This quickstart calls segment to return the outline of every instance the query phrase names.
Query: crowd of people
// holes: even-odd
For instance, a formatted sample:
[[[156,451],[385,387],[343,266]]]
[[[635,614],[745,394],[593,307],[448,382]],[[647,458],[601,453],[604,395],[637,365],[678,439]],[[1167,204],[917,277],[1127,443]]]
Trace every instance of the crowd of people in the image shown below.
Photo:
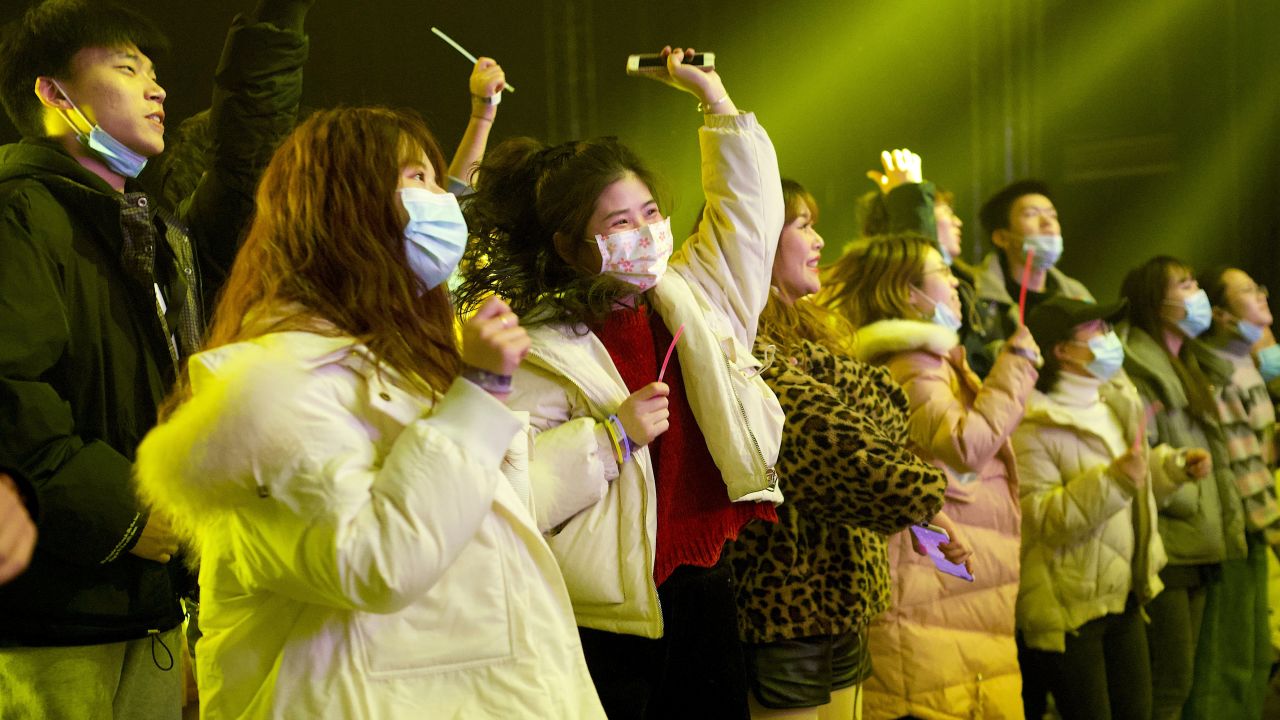
[[[690,64],[694,49],[664,47],[665,71],[649,75],[698,100],[703,209],[691,234],[678,244],[649,168],[618,139],[487,141],[506,83],[496,61],[480,57],[469,79],[471,119],[451,162],[418,113],[377,106],[299,111],[309,0],[262,0],[232,23],[211,107],[182,126],[179,145],[165,152],[164,93],[152,62],[165,36],[131,9],[87,0],[43,0],[5,31],[0,47],[0,100],[24,139],[0,152],[0,718],[182,718],[184,706],[207,718],[331,717],[744,718],[1263,718],[1272,664],[1268,563],[1280,541],[1275,435],[1280,361],[1265,290],[1241,267],[1201,269],[1162,255],[1131,268],[1115,301],[1102,302],[1056,267],[1065,243],[1050,187],[1033,179],[1012,183],[985,201],[978,221],[992,250],[977,266],[965,263],[953,197],[924,178],[919,155],[886,150],[862,205],[862,234],[825,268],[815,196],[781,173],[771,140],[755,114],[738,109],[719,72]],[[138,181],[147,161],[160,156],[159,188]]]

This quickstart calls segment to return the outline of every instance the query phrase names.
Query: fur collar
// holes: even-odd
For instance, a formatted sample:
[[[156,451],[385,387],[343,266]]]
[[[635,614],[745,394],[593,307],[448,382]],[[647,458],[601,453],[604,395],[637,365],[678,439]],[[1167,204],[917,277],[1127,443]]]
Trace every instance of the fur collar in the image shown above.
[[[905,351],[923,350],[941,356],[946,355],[960,343],[956,332],[930,322],[904,319],[881,320],[859,328],[856,332],[855,350],[860,360],[873,362],[880,357]]]

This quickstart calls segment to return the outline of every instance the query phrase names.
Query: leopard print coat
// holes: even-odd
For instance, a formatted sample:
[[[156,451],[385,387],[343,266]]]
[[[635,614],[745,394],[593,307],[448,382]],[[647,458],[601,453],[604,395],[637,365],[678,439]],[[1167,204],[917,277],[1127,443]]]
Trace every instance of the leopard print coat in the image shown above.
[[[919,459],[908,449],[907,398],[885,369],[867,365],[804,339],[799,346],[787,349],[763,372],[766,383],[774,390],[787,416],[777,466],[788,500],[778,507],[777,524],[751,523],[726,550],[736,574],[740,633],[744,642],[757,643],[861,630],[889,604],[890,586],[885,536],[932,517],[941,506],[947,481],[943,471]],[[756,339],[757,356],[765,356],[773,340],[763,337]]]

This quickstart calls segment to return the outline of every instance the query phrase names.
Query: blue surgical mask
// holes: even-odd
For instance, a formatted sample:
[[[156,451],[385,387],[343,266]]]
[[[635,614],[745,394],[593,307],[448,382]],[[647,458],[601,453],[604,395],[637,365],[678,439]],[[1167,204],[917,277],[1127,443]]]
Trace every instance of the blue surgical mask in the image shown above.
[[[1105,382],[1115,376],[1122,366],[1125,356],[1123,345],[1117,334],[1112,331],[1088,339],[1087,345],[1093,355],[1093,359],[1085,365],[1086,369],[1096,378]]]
[[[953,264],[954,259],[948,250],[942,244],[937,245],[937,249],[941,257],[942,261],[946,266],[951,267]]]
[[[435,193],[423,188],[409,187],[398,190],[400,199],[408,214],[409,219],[403,232],[409,264],[416,275],[429,290],[446,281],[457,266],[464,253],[468,236],[467,227],[455,196],[448,193]]]
[[[1280,376],[1280,344],[1274,344],[1262,349],[1258,354],[1259,370],[1265,381],[1270,382]]]
[[[961,318],[957,316],[946,302],[933,301],[920,289],[913,287],[911,288],[933,302],[933,310],[930,321],[949,330],[958,332],[962,326],[962,322]]]
[[[1170,300],[1169,304],[1182,306],[1185,311],[1185,317],[1177,321],[1176,325],[1188,338],[1195,338],[1202,334],[1212,323],[1212,308],[1205,291],[1202,289],[1184,299],[1181,303]]]
[[[1054,266],[1063,254],[1063,240],[1061,235],[1038,235],[1028,235],[1023,237],[1023,257],[1025,257],[1028,250],[1034,250],[1034,257],[1032,261],[1032,266],[1037,269],[1046,270]]]
[[[1236,324],[1236,333],[1250,345],[1257,343],[1262,337],[1264,331],[1263,327],[1245,320],[1238,320]]]
[[[78,141],[98,156],[113,172],[124,177],[135,178],[139,176],[148,161],[146,157],[134,151],[112,136],[98,125],[93,125],[89,133],[85,133],[62,111],[62,117],[76,134]],[[62,97],[71,105],[73,111],[81,118],[85,125],[89,125],[88,119],[64,91],[60,84],[54,81],[54,86]]]

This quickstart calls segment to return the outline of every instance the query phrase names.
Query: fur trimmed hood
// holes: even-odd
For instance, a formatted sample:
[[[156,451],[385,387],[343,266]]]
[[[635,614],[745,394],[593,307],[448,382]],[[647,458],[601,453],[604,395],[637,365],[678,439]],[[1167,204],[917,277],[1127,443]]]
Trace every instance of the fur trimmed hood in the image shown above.
[[[956,332],[931,322],[905,319],[880,320],[860,328],[855,333],[855,349],[858,359],[868,362],[875,362],[877,358],[905,351],[923,350],[941,356],[949,354],[951,350],[959,345],[959,338]]]

